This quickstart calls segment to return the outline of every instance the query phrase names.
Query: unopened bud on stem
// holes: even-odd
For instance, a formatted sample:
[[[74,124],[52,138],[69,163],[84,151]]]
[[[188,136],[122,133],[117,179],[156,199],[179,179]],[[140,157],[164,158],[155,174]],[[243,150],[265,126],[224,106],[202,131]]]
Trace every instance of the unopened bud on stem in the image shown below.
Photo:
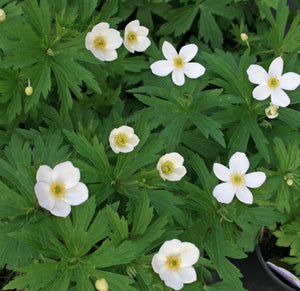
[[[248,35],[245,33],[241,33],[240,38],[241,36],[242,41],[246,42],[247,40],[248,42]]]

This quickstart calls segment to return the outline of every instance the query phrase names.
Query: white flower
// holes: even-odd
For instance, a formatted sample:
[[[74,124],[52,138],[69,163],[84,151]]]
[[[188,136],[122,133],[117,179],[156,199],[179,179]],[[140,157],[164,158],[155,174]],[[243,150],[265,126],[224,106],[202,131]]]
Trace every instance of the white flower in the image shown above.
[[[152,261],[152,266],[154,271],[159,274],[159,277],[164,281],[166,286],[173,288],[174,290],[178,290],[182,289],[184,284],[192,283],[197,280],[197,277],[195,269],[192,266],[198,261],[200,252],[198,248],[194,244],[187,242],[182,242],[177,239],[172,239],[174,240],[167,241],[161,246],[158,253],[153,256]]]
[[[163,180],[175,181],[179,181],[186,173],[186,169],[183,165],[184,159],[181,155],[175,152],[170,153],[166,154],[159,159],[157,166],[157,170],[158,170],[160,175]]]
[[[49,166],[45,165],[40,166],[36,175],[37,182],[34,189],[40,206],[50,211],[53,215],[63,217],[68,216],[71,210],[71,205],[78,205],[86,201],[88,197],[88,190],[85,184],[79,182],[80,178],[80,172],[78,168],[74,167],[70,160],[56,165],[52,170]]]
[[[250,82],[260,85],[253,90],[253,97],[258,100],[264,100],[271,95],[271,102],[275,105],[282,107],[289,106],[290,102],[289,96],[281,89],[288,90],[293,90],[297,88],[300,84],[300,75],[292,72],[289,72],[282,75],[283,67],[283,59],[280,57],[278,57],[272,61],[267,74],[264,68],[258,65],[252,65],[248,68],[247,72]]]
[[[272,104],[271,102],[269,107],[265,109],[265,112],[267,116],[269,119],[273,119],[276,118],[279,114],[278,112],[279,106]]]
[[[152,73],[159,76],[166,76],[172,72],[172,79],[175,84],[179,86],[183,85],[185,81],[185,75],[190,78],[197,78],[204,74],[205,69],[200,63],[190,62],[195,56],[197,54],[198,48],[195,44],[190,44],[183,46],[180,50],[178,55],[176,50],[170,42],[164,41],[162,48],[163,54],[167,60],[162,60],[154,62],[151,66]]]
[[[220,184],[215,187],[213,191],[213,195],[219,202],[229,204],[233,199],[235,194],[240,201],[247,204],[253,204],[253,195],[247,187],[254,188],[260,187],[264,182],[266,178],[265,173],[261,172],[254,172],[246,175],[246,173],[249,167],[249,161],[245,154],[240,152],[236,152],[230,159],[229,164],[229,169],[223,165],[218,163],[214,163],[213,170],[217,178],[225,182]]]
[[[134,53],[134,51],[140,52],[144,51],[150,46],[151,42],[147,36],[149,31],[146,27],[142,26],[140,26],[139,20],[134,20],[127,24],[125,28],[124,43],[124,45],[129,52]]]
[[[114,29],[109,28],[109,24],[105,22],[102,22],[93,27],[92,31],[87,33],[85,40],[85,44],[86,48],[92,52],[96,58],[102,61],[112,61],[117,59],[117,54],[116,49],[120,47],[123,41],[120,35],[120,32]]]
[[[133,151],[134,147],[138,144],[140,140],[139,139],[134,133],[134,132],[133,128],[126,126],[121,126],[121,127],[113,129],[110,134],[109,139],[110,145],[113,151],[118,154],[119,152],[126,153]]]

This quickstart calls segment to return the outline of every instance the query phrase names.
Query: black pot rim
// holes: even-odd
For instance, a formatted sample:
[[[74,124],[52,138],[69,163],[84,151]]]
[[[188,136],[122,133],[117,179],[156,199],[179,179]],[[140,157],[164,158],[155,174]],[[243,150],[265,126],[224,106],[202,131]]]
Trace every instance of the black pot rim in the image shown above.
[[[279,277],[274,274],[270,269],[266,263],[262,255],[261,250],[258,244],[255,247],[255,252],[259,261],[261,265],[265,270],[269,277],[279,285],[277,286],[284,288],[283,290],[290,291],[299,291],[300,289],[298,289],[291,287],[283,282],[283,281],[279,279]]]

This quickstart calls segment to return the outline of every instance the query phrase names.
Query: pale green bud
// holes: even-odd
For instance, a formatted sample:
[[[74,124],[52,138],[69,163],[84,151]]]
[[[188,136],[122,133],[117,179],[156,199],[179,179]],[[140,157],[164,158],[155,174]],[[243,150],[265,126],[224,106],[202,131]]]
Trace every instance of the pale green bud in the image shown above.
[[[2,9],[0,9],[0,22],[5,21],[6,18],[6,14],[4,10]]]
[[[27,86],[25,89],[25,93],[28,97],[29,96],[33,94],[33,88],[31,86]]]
[[[241,33],[240,38],[241,36],[242,41],[246,42],[247,40],[248,42],[248,35],[245,33]]]
[[[291,179],[287,179],[286,183],[287,183],[288,186],[292,186],[293,184],[293,180]]]
[[[95,283],[95,288],[99,291],[108,291],[109,287],[108,283],[107,282],[104,278],[100,278],[102,279],[98,279]]]

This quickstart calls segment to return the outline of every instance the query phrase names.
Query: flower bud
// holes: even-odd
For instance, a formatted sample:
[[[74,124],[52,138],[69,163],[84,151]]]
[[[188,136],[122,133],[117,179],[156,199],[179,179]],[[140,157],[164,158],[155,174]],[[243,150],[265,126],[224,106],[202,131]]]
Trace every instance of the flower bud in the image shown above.
[[[287,179],[286,183],[287,183],[288,186],[292,186],[293,184],[293,180],[291,179]]]
[[[241,33],[240,38],[241,36],[242,41],[246,42],[247,40],[248,42],[248,35],[245,33]]]
[[[2,9],[0,9],[0,22],[5,21],[6,18],[6,14],[4,10]]]
[[[95,283],[95,288],[99,291],[108,291],[109,287],[108,283],[107,282],[104,278],[100,278],[102,279],[98,279]]]
[[[31,86],[27,86],[25,89],[25,94],[28,96],[32,95],[33,91],[33,88]]]
[[[279,108],[279,106],[275,105],[271,103],[270,102],[270,106],[269,107],[265,109],[265,112],[267,116],[269,119],[273,119],[277,117],[280,114],[277,112]]]

